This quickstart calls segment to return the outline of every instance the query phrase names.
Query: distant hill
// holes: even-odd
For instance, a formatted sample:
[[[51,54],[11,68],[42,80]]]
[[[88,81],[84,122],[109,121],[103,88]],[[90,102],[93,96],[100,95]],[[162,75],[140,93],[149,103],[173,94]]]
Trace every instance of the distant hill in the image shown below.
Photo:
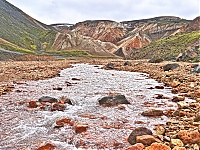
[[[0,0],[0,11],[1,15],[0,20],[0,48],[24,53],[43,54],[71,56],[109,56],[113,57],[117,56],[135,59],[150,58],[155,55],[161,55],[165,59],[173,59],[182,53],[186,56],[186,51],[190,50],[194,50],[197,57],[199,56],[198,42],[199,36],[199,17],[193,20],[188,20],[173,16],[162,16],[153,18],[119,22],[108,20],[88,20],[74,24],[66,23],[58,23],[50,25],[47,25],[36,20],[5,0]]]

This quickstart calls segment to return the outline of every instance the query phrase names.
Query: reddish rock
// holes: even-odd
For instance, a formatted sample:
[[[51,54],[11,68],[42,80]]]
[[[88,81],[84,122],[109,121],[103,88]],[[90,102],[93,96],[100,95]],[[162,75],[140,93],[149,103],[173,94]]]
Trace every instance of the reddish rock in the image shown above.
[[[33,100],[29,101],[29,107],[32,108],[37,108],[38,107],[37,102],[36,100]]]
[[[77,124],[75,127],[75,132],[78,133],[85,132],[87,130],[88,126],[89,125],[83,124]]]
[[[151,144],[151,145],[148,150],[170,150],[172,149],[168,146],[161,143],[155,143]]]
[[[173,81],[171,84],[172,87],[174,88],[180,85],[180,82],[178,81]]]
[[[156,143],[161,143],[161,141],[153,136],[151,135],[141,135],[143,136],[138,136],[136,137],[136,141],[137,143],[141,143],[145,145],[149,145],[148,146],[152,144],[153,143],[158,142]]]
[[[51,143],[47,143],[46,145],[42,146],[35,150],[56,150],[56,145],[55,145]]]
[[[124,150],[143,150],[145,148],[143,144],[141,143],[137,143],[137,144],[130,146]]]
[[[143,116],[162,116],[164,114],[163,111],[163,110],[155,108],[151,108],[147,110],[142,113]]]
[[[64,126],[66,124],[73,126],[74,124],[74,122],[69,118],[64,118],[60,120],[55,121],[57,122],[55,123],[60,126]]]
[[[66,107],[66,106],[62,104],[56,103],[55,105],[54,103],[51,110],[54,111],[64,111]]]
[[[190,131],[186,130],[182,130],[178,132],[178,136],[182,141],[184,144],[185,144],[194,143],[192,144],[196,143],[200,143],[200,132],[199,134],[198,130]]]
[[[200,89],[199,89],[195,91],[195,95],[198,97],[200,97]]]

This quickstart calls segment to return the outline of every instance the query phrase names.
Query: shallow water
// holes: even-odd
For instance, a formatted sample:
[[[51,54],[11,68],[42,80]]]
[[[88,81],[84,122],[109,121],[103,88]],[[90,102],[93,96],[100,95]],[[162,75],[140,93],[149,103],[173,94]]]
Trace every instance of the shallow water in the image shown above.
[[[61,71],[61,76],[45,80],[33,81],[29,81],[22,84],[16,84],[14,91],[6,95],[0,97],[0,121],[0,149],[12,150],[25,148],[34,149],[47,142],[54,143],[58,149],[75,149],[79,148],[92,149],[122,149],[130,145],[126,140],[131,132],[131,129],[140,126],[144,126],[153,129],[156,124],[164,124],[168,118],[164,116],[156,118],[142,117],[141,113],[149,107],[144,104],[146,101],[154,107],[165,109],[173,109],[176,105],[168,100],[170,99],[155,99],[154,94],[162,94],[170,98],[173,98],[169,88],[161,89],[148,89],[148,88],[163,84],[150,79],[147,74],[141,73],[99,69],[101,68],[96,66],[84,64],[76,64],[73,68],[69,68]],[[51,96],[57,98],[65,96],[71,99],[74,105],[67,105],[66,111],[57,111],[27,110],[27,104],[29,100],[38,99],[43,96]],[[102,97],[107,96],[112,93],[117,93],[125,95],[128,100],[131,104],[112,107],[105,107],[99,106],[98,101]],[[66,126],[58,129],[54,129],[56,120],[62,119],[63,118],[70,118],[76,123],[86,123],[89,127],[85,133],[75,133],[73,126]],[[63,87],[62,91],[52,90],[57,87]],[[71,86],[67,86],[66,82],[66,81],[74,84]],[[72,80],[72,78],[77,78],[81,80]]]

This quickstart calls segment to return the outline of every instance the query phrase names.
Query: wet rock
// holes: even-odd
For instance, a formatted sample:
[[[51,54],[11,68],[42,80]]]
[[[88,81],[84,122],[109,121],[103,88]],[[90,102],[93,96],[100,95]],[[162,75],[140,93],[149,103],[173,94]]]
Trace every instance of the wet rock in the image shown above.
[[[114,69],[114,64],[112,63],[108,63],[106,66],[107,69]]]
[[[55,98],[47,96],[42,96],[44,97],[39,98],[39,102],[46,102],[53,103],[59,101]]]
[[[170,150],[172,149],[168,146],[164,144],[160,143],[152,143],[148,150]]]
[[[156,108],[151,108],[149,109],[144,111],[141,115],[146,116],[152,116],[152,117],[156,116],[160,116],[164,115],[163,110]]]
[[[76,78],[72,78],[72,80],[79,81],[82,79]]]
[[[64,111],[66,108],[67,107],[63,104],[55,103],[57,104],[53,104],[51,110],[54,111]]]
[[[192,144],[196,143],[200,143],[200,132],[199,134],[198,130],[190,131],[186,130],[182,130],[178,132],[178,136],[180,140],[181,139],[184,144],[191,144],[192,142]]]
[[[137,144],[130,146],[124,150],[142,150],[146,147],[141,143],[137,143]]]
[[[37,108],[38,107],[37,102],[36,100],[33,100],[29,101],[29,107],[32,108]]]
[[[55,90],[62,91],[62,87],[57,87],[53,88],[53,90]]]
[[[172,102],[178,102],[186,100],[185,99],[185,97],[183,96],[173,96]]]
[[[124,66],[132,66],[131,62],[127,61],[124,63]]]
[[[161,57],[159,56],[154,56],[148,61],[151,63],[159,63],[165,60]]]
[[[180,66],[180,65],[176,63],[171,63],[173,64],[168,64],[163,67],[164,71],[174,70],[175,69]]]
[[[56,150],[56,145],[55,145],[51,143],[47,143],[46,145],[42,146],[35,150]]]
[[[88,125],[84,124],[76,124],[75,129],[76,134],[77,133],[86,132],[86,131],[88,127]]]
[[[111,96],[103,97],[103,98],[99,100],[99,104],[105,106],[109,107],[110,106],[115,106],[119,104],[130,104],[130,102],[128,102],[128,101],[124,95],[118,95],[114,96],[115,95]]]
[[[136,138],[137,136],[148,135],[152,135],[152,131],[147,128],[143,127],[137,127],[139,128],[135,128],[131,133],[128,138],[128,142],[133,145],[136,144]]]
[[[72,100],[71,100],[68,98],[64,96],[63,96],[58,100],[61,102],[65,104],[73,105]]]
[[[184,147],[175,146],[172,150],[186,150],[186,148]]]
[[[158,142],[156,143],[160,143],[163,142],[151,135],[141,135],[143,136],[138,136],[136,137],[136,141],[137,143],[141,143],[145,145],[145,146],[149,146],[153,143]]]
[[[183,147],[184,146],[183,142],[179,139],[171,139],[170,143],[170,147],[175,147],[176,146]]]

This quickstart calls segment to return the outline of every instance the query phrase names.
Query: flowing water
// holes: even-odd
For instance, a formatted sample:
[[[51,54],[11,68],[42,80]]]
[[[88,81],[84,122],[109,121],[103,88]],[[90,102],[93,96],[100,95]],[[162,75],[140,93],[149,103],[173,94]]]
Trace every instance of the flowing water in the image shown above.
[[[126,140],[134,127],[144,126],[153,130],[154,126],[157,124],[164,124],[168,118],[164,116],[155,118],[144,117],[140,114],[145,110],[149,108],[145,103],[163,109],[169,109],[174,108],[174,104],[169,101],[169,99],[155,99],[154,94],[162,94],[172,99],[172,95],[169,88],[161,89],[150,89],[148,88],[163,84],[149,78],[147,74],[142,73],[108,70],[101,69],[100,66],[96,66],[85,64],[77,64],[72,67],[61,71],[61,76],[50,79],[35,81],[30,81],[15,85],[15,90],[12,92],[0,97],[0,128],[0,149],[11,150],[26,148],[29,149],[34,149],[48,142],[54,143],[58,149],[67,149],[67,150],[80,148],[91,149],[122,149],[130,145]],[[37,100],[43,96],[51,96],[57,98],[65,96],[71,99],[74,105],[67,105],[65,111],[32,110],[27,108],[27,103],[31,100]],[[119,106],[111,107],[103,107],[98,104],[98,100],[103,97],[112,93],[117,93],[125,95],[128,100],[131,104],[123,104]],[[63,118],[70,118],[76,123],[86,123],[89,127],[85,133],[75,133],[74,126],[67,125],[61,128],[55,128],[55,121]],[[52,89],[56,87],[62,87],[61,91]],[[72,86],[67,86],[66,82],[72,83]],[[76,78],[81,80],[72,80],[72,78]]]

